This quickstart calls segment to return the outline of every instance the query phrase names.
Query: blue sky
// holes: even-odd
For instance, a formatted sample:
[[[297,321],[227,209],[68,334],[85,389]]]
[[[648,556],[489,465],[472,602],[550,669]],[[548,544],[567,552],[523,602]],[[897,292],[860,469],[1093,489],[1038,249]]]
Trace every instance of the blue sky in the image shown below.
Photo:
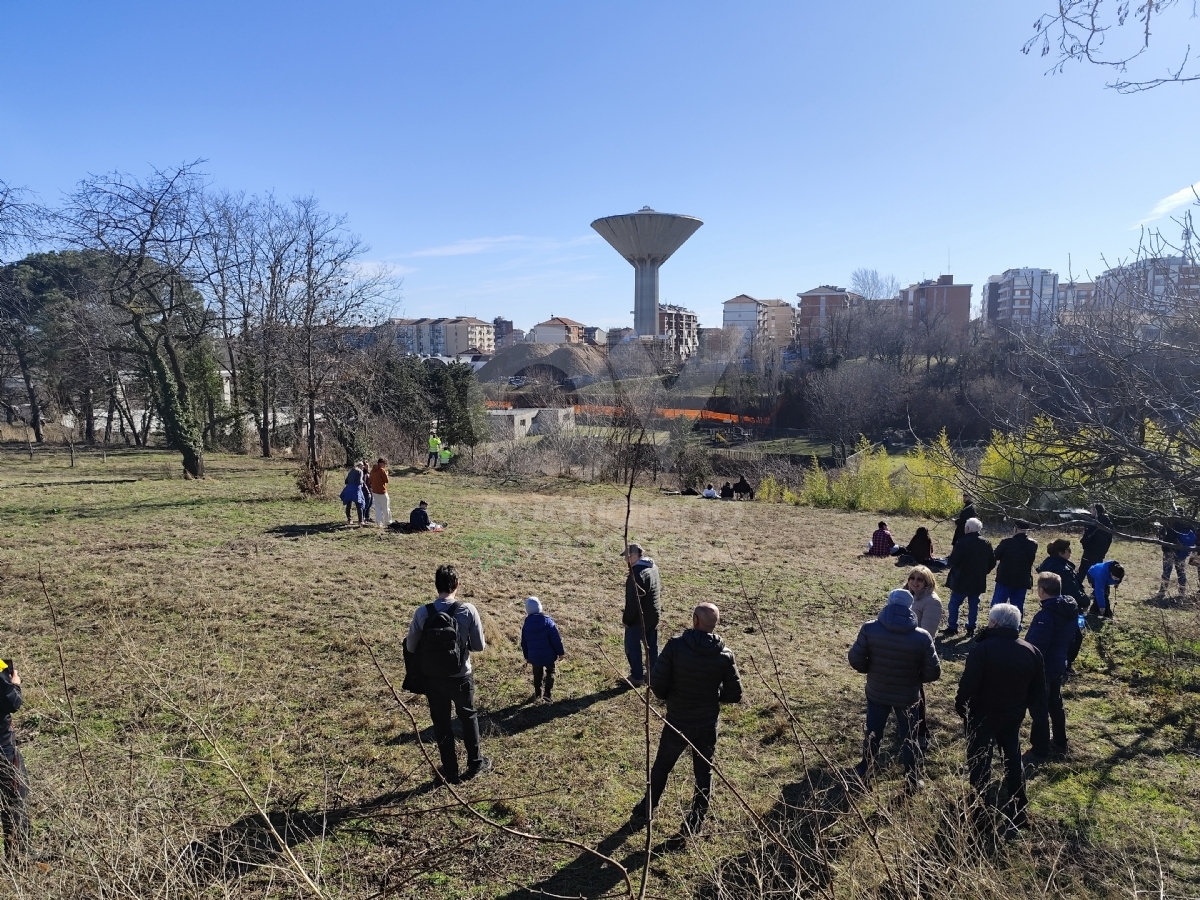
[[[719,324],[722,301],[739,293],[787,299],[822,282],[845,284],[856,266],[876,267],[906,283],[947,271],[976,285],[1004,268],[1036,264],[1083,276],[1126,254],[1161,201],[1200,180],[1198,87],[1170,87],[1127,97],[1102,88],[1106,73],[1078,66],[1048,77],[1042,60],[1019,53],[1032,22],[1053,0],[895,2],[430,2],[58,2],[7,0],[0,8],[0,177],[53,202],[88,172],[137,172],[199,158],[217,187],[283,195],[315,194],[328,209],[345,213],[379,260],[404,276],[398,312],[408,315],[506,315],[525,328],[553,313],[604,326],[631,324],[633,270],[588,227],[592,219],[643,207],[698,216],[706,223],[661,271],[661,299],[695,308],[704,324]]]

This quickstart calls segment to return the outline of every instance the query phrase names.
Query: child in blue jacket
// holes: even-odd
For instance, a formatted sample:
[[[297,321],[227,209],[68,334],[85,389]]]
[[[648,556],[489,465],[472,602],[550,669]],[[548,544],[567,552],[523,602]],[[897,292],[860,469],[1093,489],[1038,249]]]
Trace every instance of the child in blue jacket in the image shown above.
[[[550,703],[554,683],[556,662],[564,658],[565,652],[559,631],[553,619],[542,612],[542,605],[537,597],[528,597],[525,602],[527,616],[523,625],[520,645],[524,658],[533,668],[534,699],[542,698]]]

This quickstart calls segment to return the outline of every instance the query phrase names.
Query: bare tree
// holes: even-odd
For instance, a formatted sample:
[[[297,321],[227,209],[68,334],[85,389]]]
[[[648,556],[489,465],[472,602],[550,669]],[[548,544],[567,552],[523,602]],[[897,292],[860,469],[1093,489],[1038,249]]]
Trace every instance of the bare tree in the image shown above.
[[[1180,84],[1200,80],[1200,67],[1192,57],[1190,43],[1185,46],[1171,64],[1164,67],[1162,75],[1133,78],[1128,75],[1133,63],[1151,63],[1151,37],[1164,31],[1180,35],[1196,17],[1196,4],[1174,0],[1059,0],[1056,11],[1040,16],[1034,24],[1034,35],[1021,48],[1026,55],[1036,52],[1042,57],[1052,56],[1054,60],[1049,72],[1061,72],[1070,61],[1084,62],[1111,69],[1116,76],[1107,86],[1123,93],[1133,93],[1173,83]]]
[[[835,459],[844,462],[851,447],[861,435],[869,435],[878,430],[894,411],[896,403],[894,372],[881,364],[868,362],[849,364],[823,371],[810,379],[808,389],[812,428],[830,443]]]
[[[97,288],[108,304],[120,313],[135,343],[126,350],[138,353],[148,366],[167,441],[181,453],[186,474],[198,478],[204,476],[204,449],[201,429],[192,408],[192,379],[188,372],[188,356],[205,337],[209,324],[208,313],[192,282],[202,281],[200,248],[203,221],[201,203],[203,183],[194,163],[166,170],[156,170],[146,179],[118,173],[91,177],[81,182],[59,217],[62,238],[72,245],[98,254],[104,261],[103,276]]]

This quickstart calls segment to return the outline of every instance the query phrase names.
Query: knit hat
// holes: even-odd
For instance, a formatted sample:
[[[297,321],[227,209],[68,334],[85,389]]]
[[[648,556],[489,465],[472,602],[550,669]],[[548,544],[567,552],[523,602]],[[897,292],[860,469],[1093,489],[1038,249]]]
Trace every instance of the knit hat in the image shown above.
[[[900,588],[891,591],[888,596],[888,605],[899,605],[905,608],[911,608],[914,601],[913,595],[907,589]]]
[[[527,614],[541,613],[542,609],[542,605],[539,599],[534,596],[530,596],[525,601],[525,606]]]

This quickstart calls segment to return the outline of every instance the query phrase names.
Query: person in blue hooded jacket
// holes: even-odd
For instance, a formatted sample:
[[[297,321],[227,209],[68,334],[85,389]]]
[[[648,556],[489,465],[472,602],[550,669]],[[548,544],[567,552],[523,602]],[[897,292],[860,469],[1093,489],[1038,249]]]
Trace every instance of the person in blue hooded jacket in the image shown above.
[[[1115,560],[1107,560],[1096,564],[1090,567],[1086,574],[1087,580],[1092,587],[1096,605],[1093,608],[1098,616],[1106,618],[1113,618],[1112,593],[1122,582],[1125,574],[1123,566]]]
[[[1025,640],[1042,653],[1047,691],[1046,715],[1033,715],[1031,726],[1032,756],[1045,759],[1050,753],[1050,739],[1052,730],[1054,751],[1058,754],[1066,754],[1068,745],[1065,711],[1061,691],[1071,649],[1078,632],[1079,606],[1072,597],[1063,595],[1063,585],[1059,576],[1051,572],[1043,572],[1038,575],[1037,592],[1042,605],[1031,621]]]
[[[854,771],[865,784],[874,772],[884,730],[891,715],[895,713],[908,790],[920,790],[924,785],[918,775],[917,734],[921,686],[940,678],[941,666],[931,635],[918,627],[912,608],[913,596],[907,589],[896,589],[889,594],[887,604],[875,619],[864,624],[848,653],[849,664],[857,671],[867,675],[866,688],[867,706],[863,758]]]
[[[1164,597],[1169,587],[1172,568],[1176,572],[1179,596],[1184,597],[1187,592],[1187,575],[1186,562],[1197,544],[1197,535],[1194,525],[1179,517],[1171,518],[1165,525],[1160,525],[1158,535],[1162,543],[1162,554],[1163,560],[1161,584],[1157,595],[1160,599]]]
[[[551,617],[543,612],[539,598],[531,596],[524,601],[527,615],[522,628],[520,645],[524,659],[532,666],[533,676],[534,699],[544,699],[547,703],[552,702],[552,692],[554,687],[556,663],[565,657],[565,651],[557,625]]]

